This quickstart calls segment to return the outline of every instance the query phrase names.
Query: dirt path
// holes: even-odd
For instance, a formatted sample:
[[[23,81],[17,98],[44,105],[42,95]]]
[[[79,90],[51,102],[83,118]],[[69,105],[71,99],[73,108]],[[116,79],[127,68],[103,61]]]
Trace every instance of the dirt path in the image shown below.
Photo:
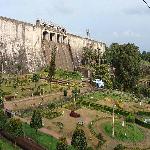
[[[50,130],[46,128],[42,128],[38,130],[44,133],[48,134],[58,139],[63,135],[61,134],[60,134],[52,130]],[[67,142],[70,146],[71,142],[71,139],[67,138]]]
[[[52,93],[47,95],[37,96],[26,98],[18,100],[10,101],[6,101],[5,100],[4,105],[5,110],[6,108],[11,110],[24,109],[29,107],[33,107],[37,106],[42,103],[43,104],[45,104],[51,101],[59,99],[57,100],[59,100],[63,98],[63,92],[59,92],[55,93]],[[88,84],[86,86],[81,89],[81,93],[84,93],[92,89],[91,88]],[[72,91],[70,90],[68,90],[68,96],[71,96],[72,95]]]

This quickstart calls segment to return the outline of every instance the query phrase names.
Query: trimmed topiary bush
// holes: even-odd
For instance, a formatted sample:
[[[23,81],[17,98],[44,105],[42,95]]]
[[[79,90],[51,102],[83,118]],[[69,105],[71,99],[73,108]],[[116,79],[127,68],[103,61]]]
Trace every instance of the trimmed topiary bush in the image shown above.
[[[131,114],[130,114],[126,117],[126,121],[129,122],[134,123],[135,121],[135,117]]]
[[[125,148],[122,144],[118,144],[114,149],[115,150],[124,150]]]

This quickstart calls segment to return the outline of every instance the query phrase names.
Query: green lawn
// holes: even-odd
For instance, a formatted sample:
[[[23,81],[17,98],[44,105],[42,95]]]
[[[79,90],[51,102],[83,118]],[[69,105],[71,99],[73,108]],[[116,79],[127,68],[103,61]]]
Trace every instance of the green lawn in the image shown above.
[[[16,147],[13,146],[13,144],[5,139],[1,138],[0,141],[0,150],[20,150],[20,148]]]
[[[138,142],[143,140],[144,139],[144,135],[141,129],[137,127],[139,126],[136,125],[131,123],[126,123],[124,127],[122,126],[121,122],[116,121],[118,122],[115,123],[115,139],[126,142]],[[111,122],[107,122],[103,124],[102,123],[102,127],[106,133],[108,135],[112,137],[112,124]]]
[[[55,138],[47,134],[37,131],[37,134],[35,130],[36,129],[31,128],[28,124],[23,124],[23,128],[25,132],[25,135],[32,138],[33,139],[39,144],[46,148],[48,150],[56,150],[56,145],[58,140]],[[75,150],[70,146],[68,146],[68,150]]]
[[[38,131],[37,130],[37,134],[35,130],[36,129],[31,128],[28,124],[24,124],[23,127],[25,134],[25,135],[30,137],[35,140],[35,141],[49,150],[56,150],[56,147],[57,139],[51,136]]]
[[[105,99],[106,98],[107,98],[120,101],[133,101],[137,99],[132,95],[133,94],[118,91],[114,90],[107,90],[105,91],[95,91],[97,92],[88,93],[88,94],[83,96],[83,98],[82,96],[83,100],[91,101],[91,99],[93,103],[94,102]]]

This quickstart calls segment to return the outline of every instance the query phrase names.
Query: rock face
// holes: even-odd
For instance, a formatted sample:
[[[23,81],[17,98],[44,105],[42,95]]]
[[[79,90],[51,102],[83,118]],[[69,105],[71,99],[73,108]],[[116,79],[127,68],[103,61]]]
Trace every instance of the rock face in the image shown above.
[[[32,24],[3,17],[0,17],[0,70],[3,72],[34,72],[39,69],[49,64],[50,60],[51,50],[53,46],[57,46],[56,63],[57,68],[61,68],[69,70],[74,70],[74,68],[80,65],[81,60],[82,48],[86,46],[90,46],[95,50],[99,50],[103,53],[106,47],[104,43],[95,41],[87,38],[83,38],[78,36],[67,33],[65,28],[57,26],[51,23],[50,24],[37,20],[35,25]]]

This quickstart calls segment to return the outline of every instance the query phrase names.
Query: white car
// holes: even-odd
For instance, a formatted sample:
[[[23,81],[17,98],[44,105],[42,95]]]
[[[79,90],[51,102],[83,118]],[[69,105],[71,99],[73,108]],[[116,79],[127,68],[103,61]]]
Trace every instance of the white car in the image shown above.
[[[96,80],[92,82],[95,82],[97,87],[99,88],[103,88],[104,86],[104,82],[103,81],[99,79],[94,79]]]

